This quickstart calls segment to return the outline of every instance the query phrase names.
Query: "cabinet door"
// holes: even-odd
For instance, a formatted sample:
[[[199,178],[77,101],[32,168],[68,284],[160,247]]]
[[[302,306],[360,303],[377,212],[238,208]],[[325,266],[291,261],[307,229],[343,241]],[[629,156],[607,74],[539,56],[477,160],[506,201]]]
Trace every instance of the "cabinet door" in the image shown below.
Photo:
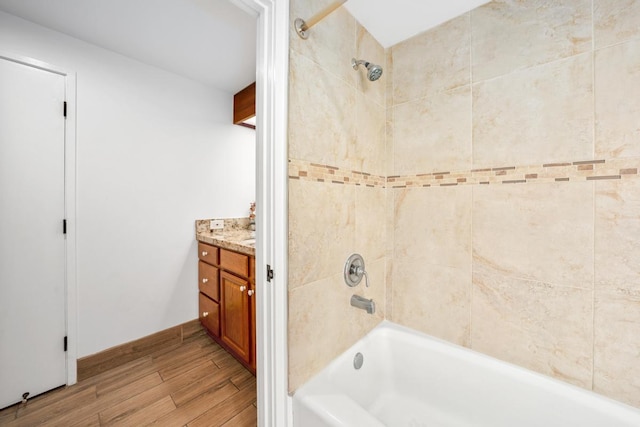
[[[221,338],[239,357],[249,363],[251,355],[250,348],[250,317],[248,291],[249,289],[249,282],[224,271],[220,271],[220,278],[221,300]]]

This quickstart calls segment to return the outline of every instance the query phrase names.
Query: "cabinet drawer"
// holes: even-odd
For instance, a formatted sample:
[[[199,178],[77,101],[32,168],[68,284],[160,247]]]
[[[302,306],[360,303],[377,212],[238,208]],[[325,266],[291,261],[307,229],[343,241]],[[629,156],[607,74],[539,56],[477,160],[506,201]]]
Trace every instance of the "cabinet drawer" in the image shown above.
[[[202,324],[210,333],[218,337],[220,336],[220,329],[219,304],[209,298],[200,292],[199,297],[199,317]]]
[[[220,267],[225,270],[232,272],[243,277],[248,277],[249,269],[249,257],[246,255],[230,251],[224,249],[220,249]]]
[[[199,260],[198,267],[199,274],[198,281],[199,279],[198,286],[200,291],[215,301],[219,301],[219,279],[218,268]]]
[[[219,249],[216,247],[198,241],[198,256],[201,260],[206,262],[210,264],[218,265],[218,257]]]
[[[255,279],[255,259],[254,257],[250,257],[249,260],[249,278],[251,279]]]

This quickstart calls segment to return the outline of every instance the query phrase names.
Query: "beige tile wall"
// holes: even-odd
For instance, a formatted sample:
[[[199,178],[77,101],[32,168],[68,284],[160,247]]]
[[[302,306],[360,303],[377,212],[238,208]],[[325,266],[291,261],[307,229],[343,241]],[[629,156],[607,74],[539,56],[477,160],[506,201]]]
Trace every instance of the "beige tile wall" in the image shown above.
[[[289,162],[289,226],[289,389],[294,390],[385,318],[640,407],[640,242],[640,25],[640,0],[497,0],[386,50],[342,7],[312,29],[309,41],[291,34]],[[353,291],[342,280],[343,261],[354,251],[364,254],[373,287],[354,290],[377,301],[378,311],[374,317],[348,306]],[[351,56],[361,57],[385,66],[382,80],[372,83],[350,68]],[[291,0],[291,18],[311,16],[331,0]]]
[[[640,65],[640,39],[600,49],[595,52],[595,86],[596,90],[595,115],[596,124],[595,131],[595,148],[596,156],[603,157],[640,157],[640,129],[638,118],[640,114]]]
[[[394,156],[387,183],[394,195],[393,256],[388,315],[389,319],[640,407],[640,370],[637,359],[640,349],[640,187],[640,25],[640,1],[592,0],[495,0],[465,15],[390,48],[393,97],[388,97],[389,142]],[[416,78],[419,69],[431,75]]]
[[[385,99],[386,75],[374,83],[367,81],[364,70],[354,71],[351,65],[351,57],[358,57],[385,66],[386,52],[372,36],[342,7],[312,28],[309,40],[302,40],[292,31],[290,38],[289,153],[290,160],[289,213],[289,390],[294,390],[364,335],[385,317],[386,285],[388,263],[385,177],[387,172]],[[342,275],[346,259],[354,252],[362,253],[371,283],[370,288],[365,288],[364,281],[356,288],[347,288]],[[290,17],[310,17],[332,1],[328,0],[292,0]],[[355,293],[376,301],[376,314],[372,315],[350,306],[349,299]]]
[[[640,407],[640,367],[638,360],[640,343],[640,180],[624,181],[597,182],[596,186],[595,223],[595,314],[594,329],[594,390]]]
[[[471,288],[471,187],[461,187],[414,188],[394,189],[394,255],[392,281],[393,317],[394,321],[461,345],[469,345],[469,307]]]
[[[594,183],[585,181],[578,183],[552,183],[521,185],[480,186],[473,189],[473,256],[471,328],[471,348],[590,389],[591,383],[593,336],[593,229]]]
[[[476,168],[496,166],[537,164],[593,158],[593,78],[591,53],[575,56],[509,73],[492,79],[478,82],[473,84],[473,164]]]
[[[509,74],[511,72],[569,57],[591,50],[592,32],[592,0],[495,0],[482,7],[475,9],[471,15],[472,26],[473,80],[477,82]]]

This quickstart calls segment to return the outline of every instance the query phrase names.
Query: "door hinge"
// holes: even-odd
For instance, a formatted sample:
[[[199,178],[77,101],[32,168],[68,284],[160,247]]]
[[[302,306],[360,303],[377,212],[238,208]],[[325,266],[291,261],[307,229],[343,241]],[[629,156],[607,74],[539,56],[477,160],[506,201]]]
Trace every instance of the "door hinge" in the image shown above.
[[[63,115],[66,119],[67,115],[67,103],[65,100],[63,103]]]
[[[65,219],[63,219],[63,234],[67,234],[67,220]]]
[[[270,265],[267,265],[267,281],[270,282],[274,277],[274,273],[273,269],[271,269]]]
[[[64,351],[66,352],[68,348],[68,339],[66,335],[64,338]]]

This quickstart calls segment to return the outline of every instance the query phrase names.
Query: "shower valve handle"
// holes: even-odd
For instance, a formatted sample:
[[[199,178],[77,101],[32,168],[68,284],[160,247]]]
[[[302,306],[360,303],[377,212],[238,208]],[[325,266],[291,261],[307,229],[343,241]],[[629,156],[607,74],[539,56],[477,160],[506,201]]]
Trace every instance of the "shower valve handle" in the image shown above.
[[[369,288],[368,277],[367,273],[361,266],[351,265],[350,270],[350,274],[356,275],[356,276],[360,277],[364,276],[365,278],[365,286]]]

